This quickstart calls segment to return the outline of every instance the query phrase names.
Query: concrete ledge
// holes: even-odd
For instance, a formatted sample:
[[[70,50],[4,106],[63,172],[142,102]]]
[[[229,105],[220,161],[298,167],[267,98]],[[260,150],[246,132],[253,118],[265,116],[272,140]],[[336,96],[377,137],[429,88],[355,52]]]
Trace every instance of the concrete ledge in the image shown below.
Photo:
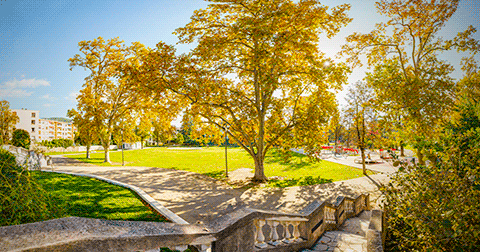
[[[108,251],[141,251],[160,248],[158,247],[172,247],[180,245],[194,245],[209,244],[216,240],[203,226],[195,225],[181,225],[173,223],[161,222],[123,221],[106,220],[76,217],[68,217],[59,219],[19,225],[0,227],[0,251],[97,251],[101,252]]]
[[[100,176],[87,174],[75,173],[68,172],[54,171],[43,170],[43,172],[51,172],[55,173],[86,177],[94,178],[112,184],[124,187],[129,189],[133,191],[140,197],[156,211],[162,215],[167,219],[172,222],[178,224],[189,224],[189,223],[168,209],[155,200],[138,187],[127,184],[117,181],[105,178]]]
[[[367,251],[370,252],[383,252],[383,242],[384,242],[382,233],[384,233],[383,226],[383,211],[379,210],[372,210],[371,213],[370,223],[368,229],[366,233],[367,243]]]

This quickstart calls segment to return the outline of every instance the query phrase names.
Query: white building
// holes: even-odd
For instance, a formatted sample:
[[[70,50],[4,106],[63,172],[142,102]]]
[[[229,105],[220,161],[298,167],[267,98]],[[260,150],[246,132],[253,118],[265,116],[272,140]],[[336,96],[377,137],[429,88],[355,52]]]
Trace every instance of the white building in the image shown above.
[[[12,112],[18,116],[19,120],[15,126],[15,128],[19,129],[23,129],[27,131],[30,135],[31,139],[35,141],[39,139],[38,137],[39,115],[39,111],[34,110],[20,109],[12,109]]]
[[[39,141],[47,140],[60,139],[69,139],[74,140],[74,132],[75,128],[72,122],[61,122],[50,120],[44,119],[40,119],[39,122],[39,130],[38,128]]]
[[[39,118],[39,111],[23,109],[12,109],[12,112],[16,114],[19,118],[18,122],[15,126],[15,128],[20,129],[24,129],[30,134],[31,140],[36,141],[50,140],[63,138],[64,139],[69,139],[74,140],[74,132],[75,128],[72,122],[61,122]]]

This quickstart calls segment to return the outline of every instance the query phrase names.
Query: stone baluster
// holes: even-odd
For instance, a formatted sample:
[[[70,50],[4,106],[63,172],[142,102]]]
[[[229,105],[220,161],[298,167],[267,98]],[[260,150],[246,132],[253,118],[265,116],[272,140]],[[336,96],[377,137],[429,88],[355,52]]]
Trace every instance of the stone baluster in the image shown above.
[[[303,240],[304,239],[300,238],[300,234],[298,226],[299,226],[300,222],[298,221],[293,221],[294,230],[293,233],[294,241],[298,242]]]
[[[254,223],[256,228],[255,245],[255,246],[259,248],[263,248],[267,247],[267,244],[265,242],[265,237],[262,229],[265,223],[265,221],[263,220],[256,220]]]
[[[277,230],[277,227],[279,223],[277,220],[273,219],[267,219],[267,223],[271,229],[270,236],[270,240],[268,243],[271,245],[276,246],[280,244],[279,237]]]
[[[200,252],[210,252],[212,251],[211,244],[201,244],[199,247]]]
[[[324,211],[325,217],[325,223],[330,224],[336,224],[335,217],[335,209],[330,207],[325,207],[325,213]]]
[[[281,222],[284,227],[284,237],[283,242],[287,244],[291,243],[293,242],[291,238],[292,238],[292,234],[291,236],[289,228],[290,222],[288,221],[283,221]]]
[[[176,247],[175,245],[175,250],[181,251],[182,252],[188,249],[188,245],[177,245]]]
[[[345,208],[346,212],[350,212],[349,213],[353,212],[353,202],[349,200],[348,200],[346,201],[345,202]]]

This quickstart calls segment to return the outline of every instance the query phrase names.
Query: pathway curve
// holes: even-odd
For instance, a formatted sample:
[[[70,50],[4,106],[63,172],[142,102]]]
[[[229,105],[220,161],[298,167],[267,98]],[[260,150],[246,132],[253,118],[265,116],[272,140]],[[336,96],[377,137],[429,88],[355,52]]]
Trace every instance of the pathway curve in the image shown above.
[[[371,176],[325,184],[298,187],[278,188],[236,189],[207,176],[185,171],[151,167],[106,167],[87,164],[60,156],[53,156],[54,171],[62,171],[78,173],[92,174],[136,186],[144,191],[161,204],[190,223],[207,223],[218,216],[232,211],[239,207],[246,207],[285,212],[297,212],[315,200],[327,200],[333,202],[337,196],[349,196],[353,197],[362,193],[371,193],[370,198],[375,206],[380,203],[380,193],[377,186],[380,183],[386,183],[390,179],[384,174],[377,174]],[[235,173],[232,173],[231,177],[235,177]],[[241,172],[246,173],[242,168]]]

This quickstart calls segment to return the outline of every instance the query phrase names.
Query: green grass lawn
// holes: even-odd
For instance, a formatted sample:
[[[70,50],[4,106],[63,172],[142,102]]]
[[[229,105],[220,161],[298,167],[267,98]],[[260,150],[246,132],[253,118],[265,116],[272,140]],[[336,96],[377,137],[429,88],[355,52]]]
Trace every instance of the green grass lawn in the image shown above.
[[[33,171],[32,174],[37,181],[47,192],[51,194],[58,208],[62,212],[59,218],[71,216],[118,220],[151,221],[166,221],[164,217],[151,211],[138,197],[138,196],[128,189],[91,178],[63,174],[51,173],[47,172]]]
[[[225,178],[225,159],[224,148],[220,147],[212,147],[197,149],[163,148],[152,148],[140,150],[134,150],[124,151],[125,166],[139,166],[169,168],[194,172],[207,175],[219,179]],[[265,161],[265,173],[267,177],[277,176],[284,179],[280,180],[273,179],[269,181],[269,186],[280,187],[318,184],[355,178],[363,176],[362,171],[359,169],[327,161],[311,162],[309,158],[301,154],[293,153],[290,162],[284,162],[278,151],[274,149],[267,154]],[[231,171],[241,168],[249,168],[254,169],[254,164],[253,160],[246,151],[240,148],[228,148],[228,169]],[[86,159],[84,155],[69,155],[68,157],[101,166],[121,165],[121,151],[115,151],[110,153],[110,157],[113,164],[103,163],[104,157],[104,153],[97,153],[91,154],[91,159]]]

